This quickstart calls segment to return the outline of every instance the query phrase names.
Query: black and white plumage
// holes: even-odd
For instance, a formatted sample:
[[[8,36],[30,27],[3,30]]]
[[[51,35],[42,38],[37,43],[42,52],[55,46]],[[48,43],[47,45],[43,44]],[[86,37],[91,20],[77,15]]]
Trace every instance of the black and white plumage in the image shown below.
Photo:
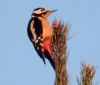
[[[47,19],[49,15],[50,15],[54,12],[57,10],[54,10],[50,11],[43,9],[45,8],[37,8],[33,11],[32,16],[28,24],[28,29],[27,30],[28,36],[32,43],[36,51],[40,57],[43,61],[45,63],[46,63],[45,60],[45,58],[47,58],[51,64],[54,69],[55,69],[55,67],[51,54],[51,49],[50,48],[51,44],[50,46],[51,41],[52,31],[51,27]]]

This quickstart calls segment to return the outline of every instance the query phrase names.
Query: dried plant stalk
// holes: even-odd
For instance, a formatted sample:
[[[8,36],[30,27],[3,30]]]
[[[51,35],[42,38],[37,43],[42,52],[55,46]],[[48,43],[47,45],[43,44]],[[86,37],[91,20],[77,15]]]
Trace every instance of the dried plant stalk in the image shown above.
[[[93,78],[95,74],[96,71],[94,66],[93,66],[89,64],[82,63],[81,66],[80,79],[80,81],[78,78],[78,84],[81,85],[93,85]]]
[[[53,25],[53,31],[52,46],[52,56],[54,57],[55,67],[55,73],[56,77],[55,81],[55,85],[68,85],[68,76],[66,67],[67,61],[66,63],[67,60],[67,56],[68,58],[67,53],[67,44],[66,46],[67,42],[66,43],[68,36],[67,37],[68,33],[68,30],[69,32],[68,26],[61,22],[59,22],[56,20],[54,20]]]

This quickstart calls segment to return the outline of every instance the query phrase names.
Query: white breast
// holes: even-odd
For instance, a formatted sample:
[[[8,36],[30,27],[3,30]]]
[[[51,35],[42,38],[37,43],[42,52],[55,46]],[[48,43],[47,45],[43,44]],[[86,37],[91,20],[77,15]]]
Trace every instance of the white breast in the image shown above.
[[[49,23],[46,19],[42,18],[40,18],[42,22],[43,30],[43,39],[47,38],[45,37],[50,37],[52,34],[52,29]]]

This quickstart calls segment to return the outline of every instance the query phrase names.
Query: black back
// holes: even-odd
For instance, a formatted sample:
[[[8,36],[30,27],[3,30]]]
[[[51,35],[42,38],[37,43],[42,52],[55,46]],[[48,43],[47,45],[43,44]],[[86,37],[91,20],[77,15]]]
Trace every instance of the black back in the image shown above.
[[[31,39],[32,41],[33,37],[32,33],[30,29],[30,26],[33,20],[34,20],[33,28],[35,29],[35,32],[37,36],[41,36],[43,32],[42,26],[42,22],[36,17],[32,17],[34,18],[31,18],[28,24],[27,31],[30,41]]]
[[[43,54],[43,52],[40,48],[40,50],[37,50],[37,47],[40,47],[41,49],[40,43],[44,43],[41,41],[40,40],[37,44],[31,40],[34,38],[30,29],[31,27],[30,26],[33,20],[34,20],[33,29],[35,29],[36,36],[43,38],[42,35],[43,31],[42,26],[42,22],[36,17],[32,17],[34,18],[31,18],[28,24],[27,30],[28,36],[32,43],[36,51],[40,57],[43,61],[45,64],[45,60],[44,57],[48,59],[53,68],[55,69],[54,63],[48,51],[46,49]]]
[[[43,29],[42,28],[42,24],[40,20],[38,18],[34,17],[32,18],[31,18],[28,24],[27,31],[28,36],[34,47],[37,52],[42,59],[44,60],[42,52],[42,50],[37,50],[37,47],[41,48],[40,43],[42,43],[40,40],[36,43],[31,40],[34,38],[30,29],[32,28],[30,26],[32,22],[34,19],[33,28],[34,30],[35,28],[35,31],[37,38],[40,37],[42,37]]]

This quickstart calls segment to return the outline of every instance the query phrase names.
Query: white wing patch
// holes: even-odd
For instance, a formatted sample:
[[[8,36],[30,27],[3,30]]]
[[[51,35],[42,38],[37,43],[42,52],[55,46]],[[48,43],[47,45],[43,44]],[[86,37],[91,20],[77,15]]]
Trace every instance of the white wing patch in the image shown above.
[[[32,40],[34,43],[36,41],[36,37],[35,28],[33,27],[34,25],[34,20],[31,22],[30,29],[34,38]]]

